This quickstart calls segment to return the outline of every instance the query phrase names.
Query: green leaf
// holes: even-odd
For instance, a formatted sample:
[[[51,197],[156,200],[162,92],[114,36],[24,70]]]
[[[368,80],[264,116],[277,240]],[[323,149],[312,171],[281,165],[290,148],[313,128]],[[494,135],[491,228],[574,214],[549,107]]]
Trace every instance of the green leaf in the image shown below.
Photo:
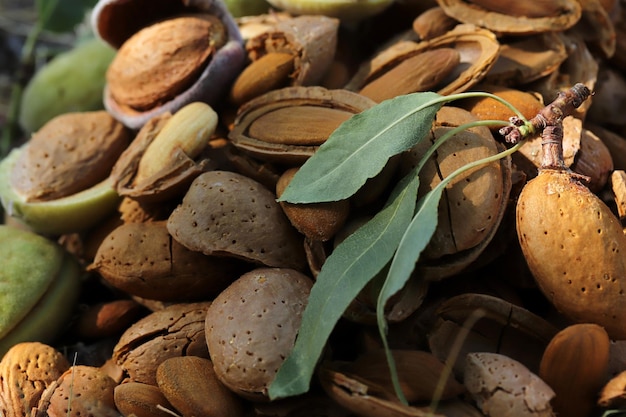
[[[77,24],[82,22],[88,9],[94,6],[97,0],[36,0],[36,6],[38,14],[39,23],[43,29],[55,32],[68,32],[73,30]]]
[[[371,108],[353,116],[337,128],[323,145],[305,162],[284,192],[279,200],[294,203],[304,203],[336,201],[348,198],[361,188],[366,181],[379,173],[391,157],[405,151],[421,141],[429,132],[436,113],[447,98],[431,92],[421,92],[401,96],[382,102]]]
[[[430,241],[437,227],[438,221],[438,207],[445,187],[457,176],[473,168],[499,160],[511,154],[521,147],[522,143],[519,143],[513,147],[494,155],[471,162],[459,168],[450,174],[418,201],[416,212],[398,246],[390,266],[388,274],[379,294],[377,302],[377,323],[386,353],[388,363],[392,376],[392,381],[397,395],[403,403],[407,403],[400,388],[394,361],[386,339],[387,325],[384,313],[384,307],[389,299],[400,290],[401,290],[410,278],[422,252]],[[478,125],[486,122],[484,121],[470,123]],[[447,137],[451,137],[456,130],[452,130]],[[438,144],[443,142],[443,136]]]
[[[331,332],[351,302],[372,278],[387,265],[414,213],[419,183],[417,171],[413,170],[397,184],[391,194],[386,206],[368,222],[347,238],[333,251],[324,264],[312,289],[307,306],[303,314],[299,333],[292,351],[279,370],[269,389],[269,396],[273,399],[297,395],[307,391],[316,366]]]

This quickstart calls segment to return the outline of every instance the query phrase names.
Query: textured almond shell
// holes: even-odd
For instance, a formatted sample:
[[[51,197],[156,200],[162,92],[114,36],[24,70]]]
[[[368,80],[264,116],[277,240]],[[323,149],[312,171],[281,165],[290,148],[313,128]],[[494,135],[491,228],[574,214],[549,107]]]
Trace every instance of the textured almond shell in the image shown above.
[[[276,201],[275,194],[256,181],[237,173],[225,171],[211,171],[201,175],[194,180],[180,205],[173,211],[168,220],[167,227],[172,237],[188,249],[209,255],[230,256],[258,264],[275,267],[286,267],[303,270],[306,264],[303,246],[303,237],[293,227]]]
[[[217,377],[227,386],[237,393],[251,399],[264,399],[267,395],[267,390],[282,363],[292,349],[313,281],[300,272],[285,268],[258,268],[243,275],[220,294],[208,309],[206,316],[205,330],[206,340]]]
[[[91,187],[107,178],[114,163],[131,141],[131,133],[105,111],[94,111],[92,112],[66,113],[55,117],[39,129],[24,146],[12,171],[10,181],[12,187],[28,201],[41,201],[52,200],[71,195]]]
[[[58,351],[52,347],[38,342],[23,342],[15,345],[7,351],[0,363],[0,415],[8,417],[25,417],[30,416],[30,410],[37,405],[44,390],[60,377],[70,366],[66,358]]]
[[[136,322],[123,333],[113,350],[112,358],[123,370],[128,380],[156,385],[156,370],[159,364],[168,358],[185,355],[193,355],[207,358],[208,354],[204,334],[204,322],[210,302],[199,302],[197,303],[180,303],[174,304],[152,313]]]
[[[626,237],[618,220],[608,207],[595,195],[566,172],[543,170],[537,177],[527,183],[520,194],[517,206],[517,231],[522,250],[528,265],[540,288],[556,309],[574,321],[595,323],[605,327],[610,337],[616,339],[626,339],[626,310],[622,308],[626,300],[626,267],[623,256],[626,249]]]

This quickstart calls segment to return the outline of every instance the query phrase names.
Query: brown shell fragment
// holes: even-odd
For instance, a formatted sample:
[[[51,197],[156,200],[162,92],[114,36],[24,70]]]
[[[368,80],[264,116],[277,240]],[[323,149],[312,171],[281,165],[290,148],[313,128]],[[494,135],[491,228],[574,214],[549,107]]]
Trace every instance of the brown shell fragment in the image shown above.
[[[489,417],[553,417],[554,415],[550,402],[555,395],[553,390],[535,374],[519,362],[501,354],[479,352],[467,354],[466,359],[464,384],[479,407]]]
[[[462,330],[465,321],[472,315],[483,314],[465,338],[462,349],[454,365],[454,369],[457,374],[463,374],[463,362],[466,354],[472,352],[491,352],[503,354],[521,363],[531,371],[538,373],[540,360],[549,342],[558,333],[558,328],[539,316],[524,308],[494,296],[476,293],[466,293],[449,298],[436,309],[437,317],[429,331],[428,342],[430,349],[439,360],[444,361],[449,357],[454,341]]]
[[[475,0],[471,1],[461,0],[437,0],[437,2],[449,16],[461,22],[475,24],[486,28],[500,34],[514,34],[518,35],[552,31],[563,31],[573,26],[580,19],[582,11],[579,2],[574,0],[542,1],[525,2],[521,1],[507,1]]]
[[[159,364],[167,358],[186,355],[191,355],[208,358],[208,352],[205,340],[204,329],[204,322],[210,302],[200,302],[196,303],[182,303],[174,304],[152,313],[136,322],[123,333],[113,350],[112,358],[123,370],[126,380],[156,385],[156,370]]]
[[[92,112],[68,113],[57,116],[44,125],[31,138],[24,147],[12,171],[10,181],[15,191],[25,196],[28,201],[47,201],[71,195],[95,185],[108,177],[115,162],[131,141],[130,131],[103,110]]]
[[[225,171],[211,171],[203,174],[195,179],[179,206],[173,211],[168,220],[167,227],[171,235],[180,243],[191,250],[201,252],[207,255],[229,256],[268,266],[293,268],[303,270],[306,264],[303,246],[303,238],[291,224],[276,201],[274,194],[256,181],[237,173]]]
[[[206,315],[205,332],[206,340],[217,378],[236,393],[246,398],[257,400],[267,399],[267,391],[279,368],[292,349],[313,282],[310,278],[299,272],[288,268],[258,268],[243,275],[215,298]]]
[[[344,89],[330,90],[316,86],[309,87],[297,86],[272,91],[255,98],[239,108],[238,113],[228,137],[237,148],[259,159],[290,164],[300,164],[310,157],[317,149],[339,125],[353,115],[374,106],[376,102],[366,97]],[[273,125],[271,129],[266,128],[268,123]],[[261,132],[259,137],[255,136],[256,131]]]
[[[162,301],[190,301],[213,297],[241,274],[241,263],[230,258],[209,256],[187,249],[171,237],[167,230],[165,221],[146,223],[127,223],[116,228],[104,239],[97,252],[93,262],[87,269],[97,272],[111,285],[132,295]]]
[[[337,45],[337,34],[340,20],[322,15],[304,15],[287,19],[281,19],[270,29],[248,40],[245,46],[249,57],[253,62],[268,53],[275,52],[287,53],[294,56],[294,72],[289,76],[292,80],[290,85],[314,85],[320,81],[332,63]]]

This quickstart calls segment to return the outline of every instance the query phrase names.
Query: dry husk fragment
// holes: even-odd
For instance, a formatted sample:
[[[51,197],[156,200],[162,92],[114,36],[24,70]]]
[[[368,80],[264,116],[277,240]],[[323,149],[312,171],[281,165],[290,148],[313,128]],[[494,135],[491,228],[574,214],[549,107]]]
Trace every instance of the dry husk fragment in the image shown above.
[[[118,194],[124,197],[129,197],[144,203],[162,202],[181,195],[186,191],[190,184],[197,176],[213,167],[209,160],[200,156],[197,161],[191,158],[181,149],[177,148],[172,151],[171,162],[168,166],[149,176],[140,180],[136,180],[138,170],[142,157],[148,148],[171,118],[171,114],[167,112],[151,119],[142,127],[134,140],[122,154],[111,171],[111,176]]]
[[[283,54],[292,58],[292,64],[281,86],[312,85],[317,85],[328,70],[335,56],[339,24],[339,20],[325,16],[304,15],[287,19],[277,20],[273,26],[246,41],[245,47],[252,66],[257,61],[270,54]],[[248,86],[241,85],[238,78],[232,88],[237,90],[236,96],[249,96],[241,90]],[[263,87],[255,84],[256,89]],[[264,92],[270,91],[268,87]]]
[[[297,165],[307,160],[341,123],[354,115],[374,106],[375,102],[364,96],[343,89],[331,90],[316,86],[297,86],[271,91],[248,102],[240,108],[228,137],[236,147],[260,159]]]
[[[459,62],[437,86],[436,92],[442,95],[446,95],[464,91],[481,80],[494,64],[498,56],[500,45],[494,34],[488,30],[472,25],[457,25],[454,29],[438,37],[423,42],[403,41],[397,42],[380,52],[369,61],[363,64],[345,88],[354,91],[359,90],[377,78],[391,67],[402,61],[426,52],[442,48],[450,48],[456,50],[459,56]],[[423,65],[432,65],[429,61]]]
[[[215,103],[224,95],[228,86],[243,67],[245,60],[243,41],[237,25],[225,4],[220,0],[131,0],[99,0],[91,15],[91,22],[96,34],[116,49],[120,47],[138,31],[157,22],[185,14],[189,15],[208,14],[219,18],[226,31],[226,43],[211,54],[210,62],[204,66],[198,75],[191,80],[187,87],[168,100],[146,109],[136,109],[118,101],[112,96],[109,88],[105,86],[104,97],[104,105],[111,115],[130,128],[138,129],[154,116],[167,112],[174,113],[187,104],[196,101]],[[154,48],[154,45],[146,45],[147,50]],[[146,82],[151,83],[149,77]]]
[[[430,408],[407,405],[400,402],[391,387],[387,385],[381,385],[360,377],[357,373],[347,372],[335,363],[330,362],[322,364],[318,370],[317,375],[324,390],[333,400],[356,415],[364,417],[444,417],[440,414],[434,413]]]
[[[517,85],[532,82],[557,70],[568,57],[564,37],[559,33],[547,32],[513,39],[501,43],[500,54],[494,65],[486,75],[484,81],[488,83],[507,85]]]
[[[459,356],[454,365],[455,373],[461,376],[463,372],[463,359],[468,352],[494,352],[504,354],[522,363],[534,372],[538,372],[540,360],[547,345],[559,330],[546,320],[526,309],[494,296],[476,293],[466,293],[447,299],[436,309],[437,318],[429,332],[428,342],[431,350],[438,359],[443,361],[448,358],[455,339],[461,331],[465,321],[473,314],[480,310],[484,315],[472,328],[465,340]]]
[[[447,14],[461,22],[475,24],[486,28],[500,34],[513,34],[518,35],[552,31],[563,31],[573,26],[580,19],[582,11],[579,2],[575,0],[564,0],[535,2],[513,1],[498,1],[436,0]]]

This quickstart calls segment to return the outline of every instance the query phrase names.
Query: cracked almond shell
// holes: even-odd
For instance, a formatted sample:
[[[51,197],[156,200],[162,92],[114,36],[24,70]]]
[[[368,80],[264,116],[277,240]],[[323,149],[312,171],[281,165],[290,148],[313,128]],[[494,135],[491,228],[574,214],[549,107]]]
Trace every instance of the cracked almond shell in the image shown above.
[[[61,353],[51,346],[38,342],[23,342],[14,345],[4,355],[0,364],[0,414],[7,417],[25,417],[30,416],[30,410],[38,404],[39,400],[45,389],[58,379],[70,366],[69,362]]]
[[[454,28],[442,35],[422,42],[404,41],[397,42],[379,53],[372,59],[361,66],[357,72],[348,83],[345,88],[352,91],[357,91],[376,79],[390,67],[402,61],[439,49],[447,48],[454,49],[458,54],[458,64],[452,68],[447,69],[448,75],[436,85],[436,92],[442,96],[465,91],[475,84],[481,81],[495,63],[499,53],[500,45],[494,33],[488,30],[472,25],[458,25]]]
[[[154,312],[136,322],[123,333],[113,349],[112,358],[123,371],[125,380],[157,385],[156,376],[157,367],[165,360],[171,357],[190,355],[208,358],[208,354],[204,331],[204,322],[210,302],[199,302],[195,303],[176,303]]]
[[[437,228],[425,250],[417,267],[423,277],[432,280],[439,280],[459,272],[476,259],[492,239],[504,215],[511,186],[510,171],[510,160],[504,157],[501,161],[480,167],[459,175],[449,183],[439,206],[439,218]],[[420,174],[422,179],[418,195],[422,196],[455,170],[470,162],[497,154],[501,150],[487,127],[482,127],[472,128],[458,133],[443,143],[424,166]],[[424,140],[403,156],[403,164],[406,170],[415,165],[435,140],[461,124],[476,120],[475,116],[460,108],[445,106],[438,111],[431,133],[431,140]]]
[[[534,373],[529,370],[523,364],[504,355],[496,353],[477,352],[467,354],[465,363],[464,382],[467,389],[476,402],[479,408],[489,417],[553,417],[554,415],[550,402],[555,396],[554,391]]]

